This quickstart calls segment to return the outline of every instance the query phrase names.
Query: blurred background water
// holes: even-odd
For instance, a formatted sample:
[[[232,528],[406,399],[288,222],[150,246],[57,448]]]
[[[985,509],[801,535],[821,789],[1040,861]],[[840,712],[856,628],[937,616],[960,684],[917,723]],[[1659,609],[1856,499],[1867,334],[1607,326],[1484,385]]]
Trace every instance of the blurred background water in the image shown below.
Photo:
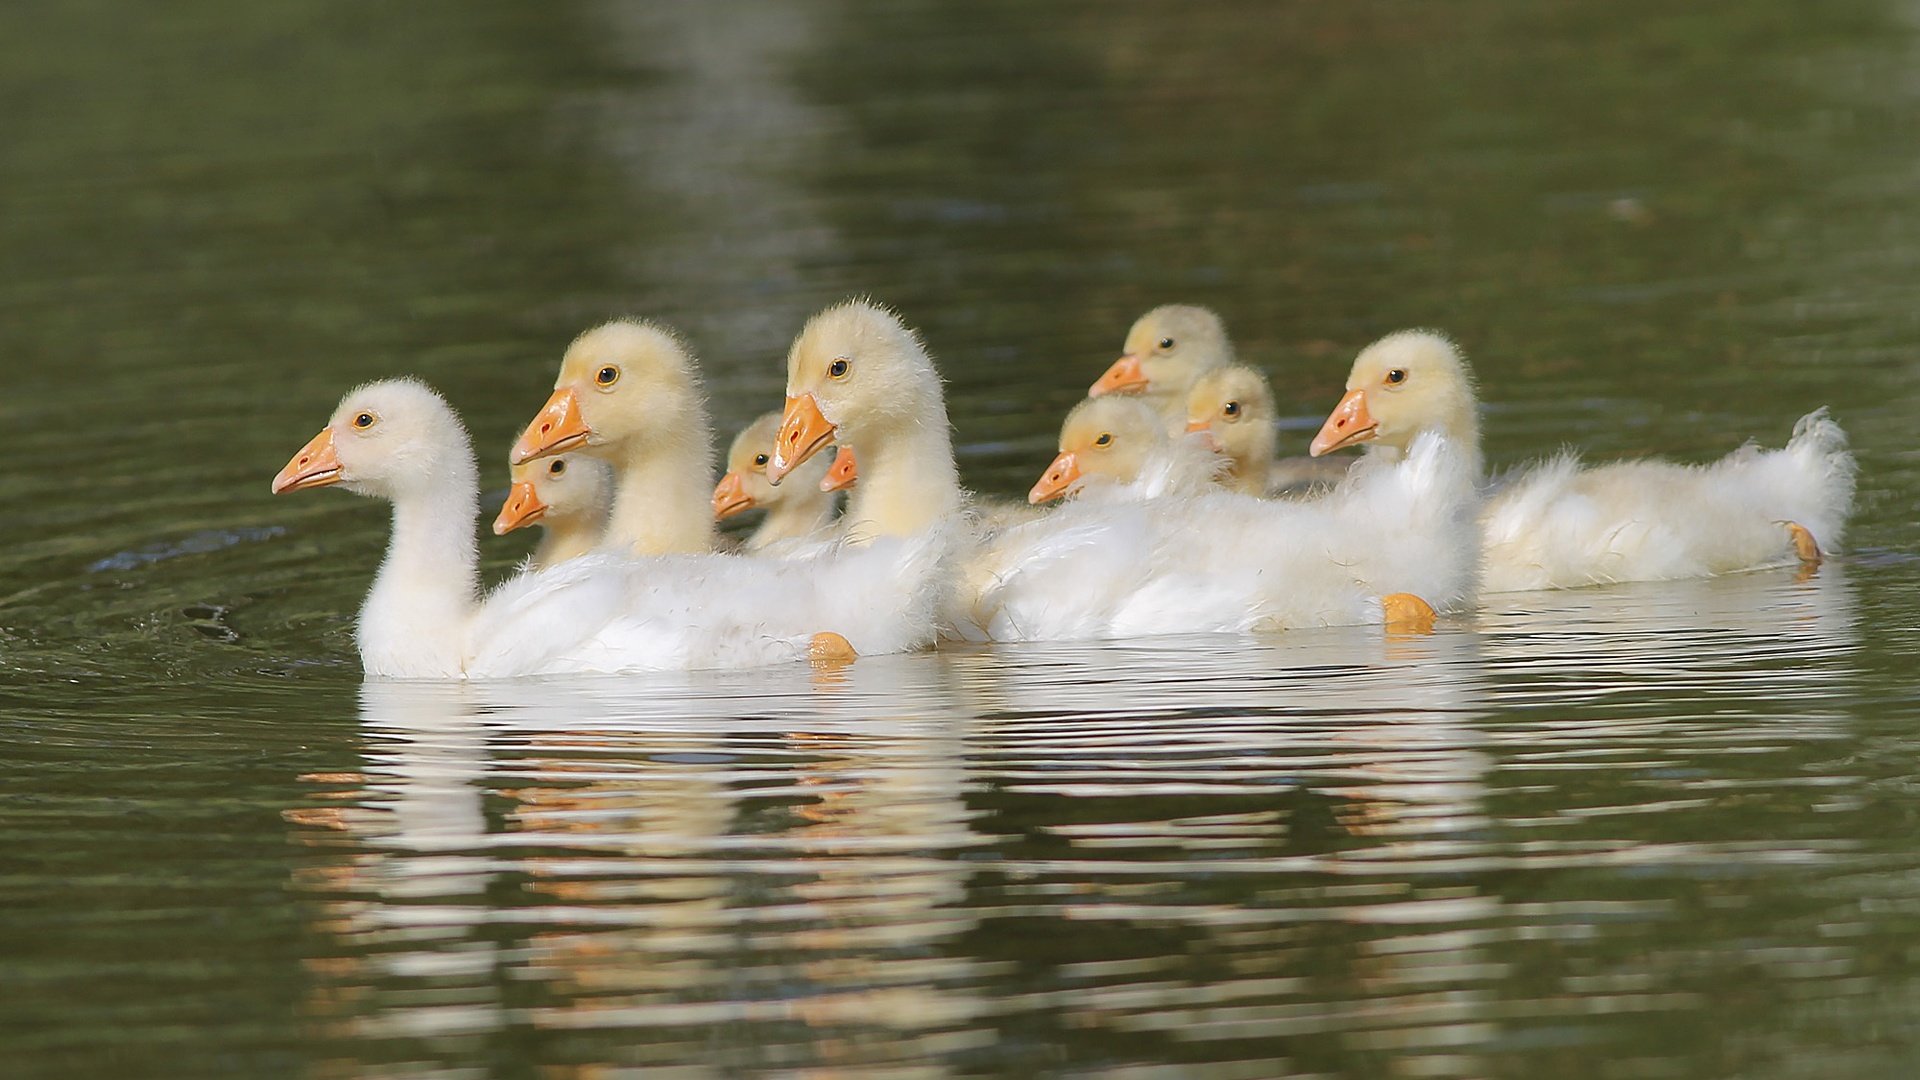
[[[1419,2],[768,0],[698,3],[74,1],[0,13],[0,778],[0,1046],[7,1076],[361,1077],[866,1076],[1907,1077],[1920,1057],[1920,734],[1915,451],[1920,194],[1916,10],[1887,0]],[[1849,555],[1818,573],[1505,597],[1414,642],[1362,631],[874,657],[835,677],[799,670],[479,688],[361,685],[349,621],[386,538],[379,507],[333,494],[272,500],[266,482],[355,380],[413,372],[443,388],[496,459],[543,398],[564,343],[596,319],[639,312],[679,325],[699,347],[724,429],[779,403],[785,345],[808,312],[855,292],[896,304],[926,335],[949,381],[964,477],[980,491],[1017,495],[1048,461],[1059,416],[1112,357],[1132,316],[1172,299],[1216,306],[1304,443],[1361,344],[1402,325],[1446,328],[1476,360],[1496,465],[1560,449],[1705,459],[1828,402],[1856,438],[1864,484]],[[495,574],[525,553],[520,537],[484,545]]]

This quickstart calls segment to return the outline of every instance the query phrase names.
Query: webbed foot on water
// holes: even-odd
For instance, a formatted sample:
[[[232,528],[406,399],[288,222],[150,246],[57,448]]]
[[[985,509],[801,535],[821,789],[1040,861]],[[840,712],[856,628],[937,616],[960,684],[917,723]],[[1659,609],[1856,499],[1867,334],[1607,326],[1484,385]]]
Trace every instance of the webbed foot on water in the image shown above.
[[[1436,613],[1434,608],[1420,597],[1410,593],[1395,593],[1381,597],[1385,629],[1391,634],[1431,634],[1435,628]]]
[[[1821,566],[1824,560],[1824,556],[1813,534],[1802,525],[1790,521],[1784,523],[1792,542],[1796,554],[1799,559],[1802,579],[1809,576]]]
[[[857,652],[844,636],[830,631],[825,631],[814,634],[808,647],[808,660],[817,667],[833,668],[848,665],[858,658]]]

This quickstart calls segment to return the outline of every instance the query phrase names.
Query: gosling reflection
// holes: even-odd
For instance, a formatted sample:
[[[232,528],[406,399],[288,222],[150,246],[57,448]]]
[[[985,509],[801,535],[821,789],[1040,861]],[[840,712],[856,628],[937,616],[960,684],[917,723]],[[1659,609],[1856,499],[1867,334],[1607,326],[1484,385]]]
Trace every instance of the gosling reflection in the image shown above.
[[[1858,631],[1845,576],[1832,564],[1805,582],[1783,575],[1511,597],[1467,626],[1409,639],[1345,629],[1257,641],[1202,640],[968,650],[864,660],[824,681],[797,670],[445,688],[369,683],[364,701],[365,759],[359,773],[313,776],[314,797],[286,815],[312,857],[297,882],[315,904],[314,1023],[324,1032],[408,1039],[447,1061],[482,1066],[503,1038],[565,1040],[580,1068],[626,1069],[699,1060],[730,1070],[818,1068],[848,1073],[926,1059],[1013,1068],[993,1048],[1096,1037],[1117,1062],[1216,1062],[1228,1046],[1257,1074],[1328,1070],[1364,1055],[1384,1075],[1460,1077],[1498,1073],[1518,970],[1553,997],[1561,976],[1527,968],[1544,924],[1580,941],[1605,941],[1622,912],[1593,902],[1622,870],[1687,891],[1672,865],[1740,866],[1751,837],[1784,836],[1830,788],[1771,784],[1775,797],[1715,811],[1761,753],[1785,756],[1775,774],[1834,780],[1827,749],[1857,664]],[[1661,1001],[1683,969],[1628,958],[1619,981]],[[1564,895],[1511,891],[1540,872],[1583,878]],[[1651,842],[1632,822],[1652,801],[1678,844]]]
[[[420,1040],[447,1057],[484,1056],[486,1036],[504,1025],[508,1006],[495,980],[503,946],[487,930],[500,869],[485,851],[490,829],[484,803],[490,763],[469,688],[455,685],[373,681],[362,687],[363,771],[315,776],[314,805],[291,808],[282,815],[296,827],[292,839],[313,848],[314,862],[297,873],[293,884],[318,905],[313,930],[329,944],[306,962],[314,982],[306,1012],[318,1035],[331,1039]],[[317,1075],[332,1075],[335,1063],[319,1068]]]
[[[1478,620],[1486,654],[1497,677],[1496,700],[1501,705],[1553,704],[1570,721],[1684,716],[1688,707],[1708,706],[1727,719],[1791,718],[1816,723],[1836,723],[1843,714],[1836,702],[1858,675],[1855,658],[1860,645],[1854,599],[1844,564],[1831,561],[1809,578],[1786,571],[1766,571],[1711,579],[1548,593],[1510,594],[1493,598]]]
[[[1407,640],[1345,630],[1223,646],[1219,638],[1100,648],[1042,648],[956,659],[972,710],[983,716],[973,745],[981,830],[1027,836],[973,893],[972,907],[997,913],[963,944],[1041,986],[1062,1033],[1094,1029],[1124,1059],[1200,1063],[1226,1043],[1244,1047],[1244,1066],[1278,1075],[1367,1053],[1390,1075],[1486,1076],[1497,966],[1487,953],[1499,930],[1451,936],[1432,932],[1457,921],[1497,922],[1504,903],[1474,879],[1496,859],[1486,788],[1495,764],[1482,729],[1486,695],[1477,640],[1457,631]],[[1378,1002],[1445,995],[1445,1007],[1383,1011]]]
[[[964,803],[963,738],[937,664],[862,662],[824,691],[799,671],[759,678],[703,677],[482,685],[455,692],[369,682],[363,701],[368,750],[363,775],[339,814],[291,813],[325,869],[300,876],[321,910],[315,926],[331,941],[309,1009],[326,1033],[431,1038],[442,1055],[483,1054],[487,1039],[507,1030],[621,1030],[623,1051],[604,1066],[685,1061],[685,1025],[763,1024],[768,1045],[807,1046],[810,1061],[849,1067],[875,1064],[876,1029],[894,1039],[929,1037],[981,1012],[971,960],[939,946],[972,924],[960,907],[969,870],[955,855],[976,845]],[[407,941],[405,960],[365,951],[410,919],[432,931]],[[750,1041],[737,1049],[742,1066],[771,1051]]]

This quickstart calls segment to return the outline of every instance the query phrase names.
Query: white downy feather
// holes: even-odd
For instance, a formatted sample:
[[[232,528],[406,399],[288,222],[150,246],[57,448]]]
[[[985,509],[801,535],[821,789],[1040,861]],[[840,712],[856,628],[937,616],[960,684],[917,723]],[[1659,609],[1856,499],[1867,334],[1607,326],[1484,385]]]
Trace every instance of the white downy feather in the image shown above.
[[[1483,512],[1485,562],[1483,589],[1496,592],[1696,577],[1791,564],[1796,558],[1784,527],[1789,521],[1803,526],[1829,550],[1841,544],[1852,501],[1856,466],[1844,432],[1823,407],[1800,419],[1786,448],[1766,451],[1750,443],[1717,462],[1695,466],[1645,460],[1586,467],[1571,453],[1520,473],[1493,491]]]
[[[1367,460],[1335,492],[1308,502],[1277,502],[1224,491],[1150,499],[1099,498],[1078,500],[1040,521],[1008,530],[992,541],[967,618],[981,635],[994,640],[1073,640],[1206,632],[1235,632],[1378,622],[1381,595],[1411,591],[1441,610],[1459,609],[1473,595],[1477,556],[1472,460],[1443,436],[1419,437],[1404,460]]]

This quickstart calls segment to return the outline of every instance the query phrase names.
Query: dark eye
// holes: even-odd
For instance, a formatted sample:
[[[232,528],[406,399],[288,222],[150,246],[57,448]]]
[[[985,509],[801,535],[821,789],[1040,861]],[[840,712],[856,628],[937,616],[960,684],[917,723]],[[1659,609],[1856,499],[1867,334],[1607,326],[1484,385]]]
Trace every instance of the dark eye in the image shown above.
[[[1170,337],[1164,337],[1158,341],[1158,347],[1162,350],[1171,350],[1175,344],[1174,340]]]
[[[550,476],[557,477],[563,475],[566,471],[567,466],[565,460],[556,460],[551,463],[549,470]]]
[[[1228,401],[1223,408],[1223,413],[1227,418],[1236,418],[1241,413],[1241,405],[1236,401]]]
[[[375,422],[375,418],[371,413],[363,412],[355,416],[352,422],[355,427],[363,430],[371,427]]]
[[[837,379],[844,378],[848,373],[850,366],[849,360],[845,358],[837,358],[828,365],[828,375],[832,378]]]
[[[621,375],[617,366],[607,365],[599,369],[595,376],[597,384],[603,387],[609,387],[616,383]]]
[[[1404,382],[1407,377],[1407,372],[1403,369],[1392,369],[1387,373],[1386,378],[1387,383],[1396,385]]]
[[[1113,441],[1113,437],[1111,433],[1102,433],[1094,439],[1094,445],[1100,447],[1105,447],[1110,445]]]
[[[764,467],[767,463],[769,459],[769,455],[765,453],[761,453],[756,455],[753,462],[756,467]]]

